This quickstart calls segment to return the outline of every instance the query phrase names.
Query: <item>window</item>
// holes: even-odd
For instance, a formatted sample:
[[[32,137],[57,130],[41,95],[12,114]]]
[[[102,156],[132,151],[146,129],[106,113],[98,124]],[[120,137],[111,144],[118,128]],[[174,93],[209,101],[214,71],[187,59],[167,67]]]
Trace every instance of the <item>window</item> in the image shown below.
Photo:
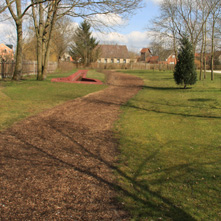
[[[107,63],[107,59],[105,59],[105,63]]]
[[[124,58],[123,63],[126,63],[126,59],[125,60]]]
[[[114,63],[114,59],[111,59],[111,63]]]
[[[120,59],[117,59],[117,63],[120,63]]]

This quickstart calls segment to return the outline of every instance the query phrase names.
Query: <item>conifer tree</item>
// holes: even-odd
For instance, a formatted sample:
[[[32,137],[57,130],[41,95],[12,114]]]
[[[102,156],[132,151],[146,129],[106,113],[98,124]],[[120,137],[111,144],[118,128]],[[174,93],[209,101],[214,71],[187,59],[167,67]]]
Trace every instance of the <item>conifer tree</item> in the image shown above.
[[[175,67],[174,75],[174,79],[177,85],[184,85],[184,89],[185,89],[187,85],[191,85],[195,84],[197,79],[197,75],[195,66],[194,59],[193,48],[187,36],[185,35],[180,41],[180,48],[178,54],[178,59],[177,63]]]
[[[97,47],[98,43],[95,38],[91,36],[92,32],[90,30],[91,26],[90,25],[87,21],[83,21],[77,29],[74,35],[74,43],[71,45],[70,54],[75,61],[78,61],[86,66],[87,66],[92,62],[96,61],[99,52]]]

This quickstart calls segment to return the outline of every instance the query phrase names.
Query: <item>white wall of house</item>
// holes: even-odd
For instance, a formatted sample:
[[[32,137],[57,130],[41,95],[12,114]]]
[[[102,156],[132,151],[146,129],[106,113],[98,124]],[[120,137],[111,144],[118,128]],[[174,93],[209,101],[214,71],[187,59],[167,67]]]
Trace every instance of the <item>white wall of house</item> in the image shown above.
[[[130,59],[122,59],[112,58],[114,59],[110,58],[101,58],[96,61],[99,63],[108,63],[106,64],[117,63],[115,64],[119,63],[122,64],[126,63],[126,64],[130,63]]]

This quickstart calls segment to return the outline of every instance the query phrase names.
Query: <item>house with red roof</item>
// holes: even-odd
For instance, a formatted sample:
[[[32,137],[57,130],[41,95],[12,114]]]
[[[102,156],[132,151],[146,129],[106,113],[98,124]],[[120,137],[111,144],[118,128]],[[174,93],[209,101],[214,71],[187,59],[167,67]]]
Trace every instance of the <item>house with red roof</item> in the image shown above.
[[[6,45],[2,43],[0,45],[0,62],[5,61],[10,61],[14,60],[13,46],[11,45]]]
[[[166,64],[176,64],[177,62],[177,61],[176,57],[174,53],[171,53],[167,58],[166,60]]]
[[[157,64],[159,59],[159,56],[150,56],[152,57],[147,57],[146,60],[147,63],[153,64]]]
[[[140,60],[142,62],[147,62],[147,60],[150,56],[151,58],[151,52],[149,48],[141,48],[143,49],[139,52],[141,53]]]

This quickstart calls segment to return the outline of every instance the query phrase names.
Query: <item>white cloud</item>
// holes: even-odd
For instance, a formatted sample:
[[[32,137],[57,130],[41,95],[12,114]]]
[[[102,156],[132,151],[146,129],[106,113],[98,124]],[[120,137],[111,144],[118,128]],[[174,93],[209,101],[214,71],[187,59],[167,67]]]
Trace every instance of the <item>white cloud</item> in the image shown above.
[[[68,28],[68,31],[72,31],[76,30],[79,26],[80,25],[76,22],[71,22],[71,23]]]
[[[99,26],[104,27],[110,28],[118,26],[126,25],[128,22],[128,21],[124,19],[119,15],[112,13],[108,14],[99,14],[92,16],[88,19],[92,24],[95,28]]]
[[[162,3],[163,0],[146,0],[146,2],[153,2],[154,4],[158,4]]]
[[[0,43],[1,43],[13,44],[15,47],[16,41],[16,30],[14,25],[10,23],[6,22],[4,23],[0,23]]]
[[[125,45],[129,48],[127,49],[134,51],[139,52],[141,48],[146,47],[151,43],[152,38],[151,34],[146,31],[133,31],[127,34],[121,34],[117,32],[110,32],[106,33],[96,32],[97,31],[93,32],[93,36],[99,40],[101,44],[114,44]],[[14,44],[15,47],[16,45],[16,38],[15,27],[11,24],[7,24],[1,23],[0,26],[0,43],[7,43]],[[74,30],[78,25],[76,22],[72,22],[71,29]]]

